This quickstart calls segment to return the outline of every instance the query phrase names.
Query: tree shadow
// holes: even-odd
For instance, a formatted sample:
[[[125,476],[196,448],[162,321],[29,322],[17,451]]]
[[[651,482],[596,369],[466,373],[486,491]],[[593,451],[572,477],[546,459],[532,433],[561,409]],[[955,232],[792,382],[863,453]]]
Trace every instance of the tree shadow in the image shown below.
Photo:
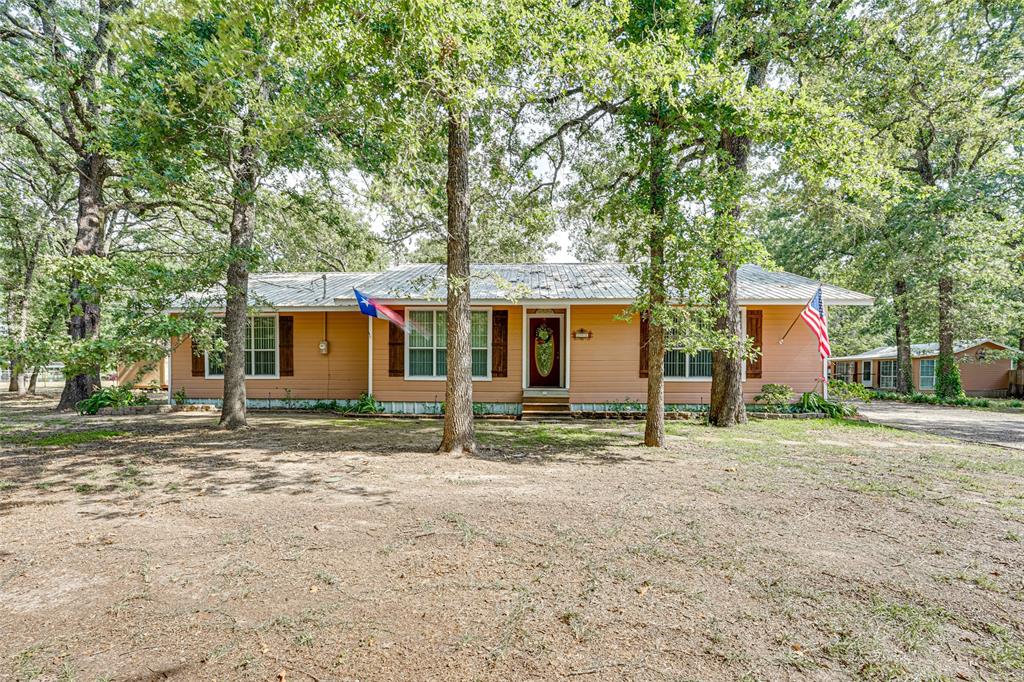
[[[191,498],[256,494],[299,495],[320,494],[360,498],[378,506],[389,505],[396,491],[364,480],[374,458],[434,454],[441,437],[442,421],[434,419],[351,419],[332,414],[252,411],[250,417],[251,428],[231,432],[217,428],[215,414],[187,413],[80,418],[48,425],[37,420],[30,439],[8,430],[0,442],[0,517],[26,505],[43,506],[74,500],[82,506],[80,513],[97,519],[139,514],[139,499],[148,504],[177,504]],[[480,448],[474,459],[498,463],[544,465],[560,463],[597,466],[658,461],[658,456],[639,447],[636,431],[612,421],[543,423],[480,420],[477,425]],[[42,438],[86,429],[112,434],[90,442],[64,445],[38,445]]]

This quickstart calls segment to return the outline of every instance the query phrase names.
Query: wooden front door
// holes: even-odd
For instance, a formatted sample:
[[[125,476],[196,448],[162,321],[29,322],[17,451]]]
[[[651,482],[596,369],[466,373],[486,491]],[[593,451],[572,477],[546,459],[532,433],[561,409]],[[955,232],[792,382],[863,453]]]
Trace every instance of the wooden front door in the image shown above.
[[[529,386],[534,387],[558,387],[561,383],[561,317],[545,317],[543,318],[530,318],[528,342],[529,354]]]

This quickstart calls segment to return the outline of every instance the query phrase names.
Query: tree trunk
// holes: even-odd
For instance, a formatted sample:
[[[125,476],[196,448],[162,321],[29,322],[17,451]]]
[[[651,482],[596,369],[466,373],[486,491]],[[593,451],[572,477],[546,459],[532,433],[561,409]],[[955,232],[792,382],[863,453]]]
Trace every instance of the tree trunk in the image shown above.
[[[963,393],[959,369],[954,353],[954,340],[955,330],[953,317],[954,301],[954,281],[951,276],[944,274],[939,277],[938,284],[938,304],[939,350],[936,369],[935,394],[941,398],[959,398]]]
[[[731,350],[715,350],[712,355],[712,377],[711,400],[709,407],[709,424],[723,428],[747,422],[742,390],[742,377],[744,358],[742,319],[738,304],[738,262],[725,248],[715,249],[715,260],[720,271],[725,274],[725,286],[715,293],[715,302],[721,311],[715,325],[716,330],[727,335],[733,341]],[[751,140],[748,135],[734,135],[729,127],[724,127],[720,135],[720,146],[728,154],[731,176],[730,181],[737,190],[744,185],[747,177]],[[766,80],[768,64],[762,60],[750,63],[746,85],[748,90],[762,87]],[[741,216],[740,200],[743,192],[735,191],[732,200],[735,204],[730,213],[727,229],[738,230]],[[731,234],[718,237],[731,242]]]
[[[899,277],[893,284],[893,295],[896,314],[897,369],[895,387],[896,392],[903,394],[910,394],[914,390],[912,373],[909,306],[907,300],[907,283],[905,279]]]
[[[103,187],[107,173],[106,159],[101,155],[91,152],[76,164],[78,179],[77,205],[78,209],[76,239],[70,254],[72,258],[103,255],[105,217],[103,211]],[[93,338],[99,332],[100,318],[100,301],[97,295],[82,287],[82,281],[74,274],[70,283],[70,295],[68,331],[72,344]],[[100,385],[100,367],[93,367],[67,378],[57,409],[62,410],[74,409],[79,402],[89,397]]]
[[[724,308],[725,313],[719,316],[715,325],[716,330],[723,332],[733,339],[733,349],[729,350],[717,350],[712,353],[712,382],[708,421],[710,425],[724,427],[745,423],[747,419],[742,391],[742,377],[743,357],[741,316],[737,301],[737,265],[728,263],[720,251],[715,254],[720,267],[726,268],[726,280]]]
[[[664,362],[665,348],[664,307],[666,302],[664,253],[665,245],[665,213],[666,193],[664,172],[666,163],[665,134],[658,116],[658,112],[654,111],[650,131],[650,212],[653,219],[649,247],[649,296],[650,300],[647,348],[648,366],[647,402],[644,445],[651,447],[663,447],[665,438]]]
[[[32,372],[27,391],[27,395],[36,395],[37,382],[39,373],[39,368],[35,367]]]
[[[222,409],[219,423],[222,428],[237,429],[246,428],[246,326],[248,315],[248,303],[247,298],[250,260],[252,253],[255,213],[255,199],[257,172],[256,150],[252,144],[245,144],[239,151],[237,166],[234,171],[232,214],[230,229],[230,241],[231,255],[226,278],[226,301],[224,323],[225,349]]]
[[[31,298],[32,289],[34,282],[35,266],[38,249],[38,240],[36,240],[35,252],[30,255],[26,255],[27,262],[23,263],[24,273],[18,306],[18,321],[16,331],[16,341],[23,350],[28,338]],[[27,395],[28,389],[25,374],[26,368],[26,358],[23,353],[12,358],[12,375],[9,390],[14,391],[21,397]]]
[[[470,214],[468,157],[469,147],[468,123],[463,113],[449,110],[448,118],[447,183],[447,377],[443,437],[437,452],[456,455],[474,453],[476,449],[474,425],[473,421],[470,284],[469,223]]]

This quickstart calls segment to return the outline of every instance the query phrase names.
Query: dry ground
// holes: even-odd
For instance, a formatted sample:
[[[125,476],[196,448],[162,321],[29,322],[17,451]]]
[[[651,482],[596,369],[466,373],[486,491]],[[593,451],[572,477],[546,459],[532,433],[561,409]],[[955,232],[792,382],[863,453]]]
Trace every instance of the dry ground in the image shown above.
[[[53,415],[45,402],[0,403],[0,679],[121,680],[194,679],[296,680],[631,679],[653,680],[1024,679],[1024,460],[1022,453],[850,422],[765,421],[726,431],[673,422],[669,447],[657,452],[638,447],[640,423],[597,422],[554,425],[480,421],[481,456],[455,459],[433,455],[440,422],[345,419],[327,415],[254,413],[252,429],[240,434],[216,431],[213,415],[187,414],[102,418]]]

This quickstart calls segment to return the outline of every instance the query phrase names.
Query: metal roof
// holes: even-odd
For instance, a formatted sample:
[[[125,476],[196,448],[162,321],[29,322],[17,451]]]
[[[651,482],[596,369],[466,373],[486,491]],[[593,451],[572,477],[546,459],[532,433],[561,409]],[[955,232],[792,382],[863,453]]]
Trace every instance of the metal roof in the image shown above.
[[[626,264],[548,264],[502,265],[478,264],[471,267],[471,290],[473,299],[481,301],[516,300],[548,300],[629,302],[635,298],[636,284]],[[445,297],[445,266],[436,264],[400,266],[369,279],[359,287],[361,291],[379,300],[398,302],[412,300],[442,301]],[[786,272],[765,270],[759,266],[747,264],[740,267],[738,273],[739,303],[792,304],[806,304],[814,294],[820,282]],[[829,305],[872,305],[873,298],[865,294],[822,283],[824,302]]]
[[[399,304],[411,301],[439,302],[446,299],[445,266],[437,263],[400,266],[384,272],[331,272],[253,273],[249,279],[249,303],[254,307],[275,309],[328,308],[355,305],[353,287],[380,301]],[[614,263],[574,264],[472,265],[471,293],[474,301],[549,301],[629,303],[635,298],[636,285],[627,265]],[[738,271],[739,304],[803,305],[812,297],[819,282],[786,272],[765,270],[755,265],[742,265]],[[827,305],[869,305],[874,302],[870,296],[823,283],[824,300]],[[186,301],[215,309],[223,309],[225,288],[220,284],[208,291],[191,293],[172,310],[182,310]]]
[[[890,359],[897,359],[897,346],[883,346],[855,355],[831,358],[832,361],[865,360]],[[987,343],[993,344],[1008,350],[1013,350],[1008,346],[988,338],[981,338],[972,340],[954,341],[953,347],[954,353],[959,353]],[[928,343],[924,344],[911,344],[911,358],[937,356],[939,351],[939,343]]]
[[[353,288],[381,273],[365,272],[294,272],[290,273],[252,273],[249,278],[249,304],[254,307],[285,308],[335,307],[341,305],[356,305]],[[222,282],[208,291],[190,293],[185,299],[212,308],[223,308],[225,292]],[[175,309],[181,309],[186,301],[180,301]]]

